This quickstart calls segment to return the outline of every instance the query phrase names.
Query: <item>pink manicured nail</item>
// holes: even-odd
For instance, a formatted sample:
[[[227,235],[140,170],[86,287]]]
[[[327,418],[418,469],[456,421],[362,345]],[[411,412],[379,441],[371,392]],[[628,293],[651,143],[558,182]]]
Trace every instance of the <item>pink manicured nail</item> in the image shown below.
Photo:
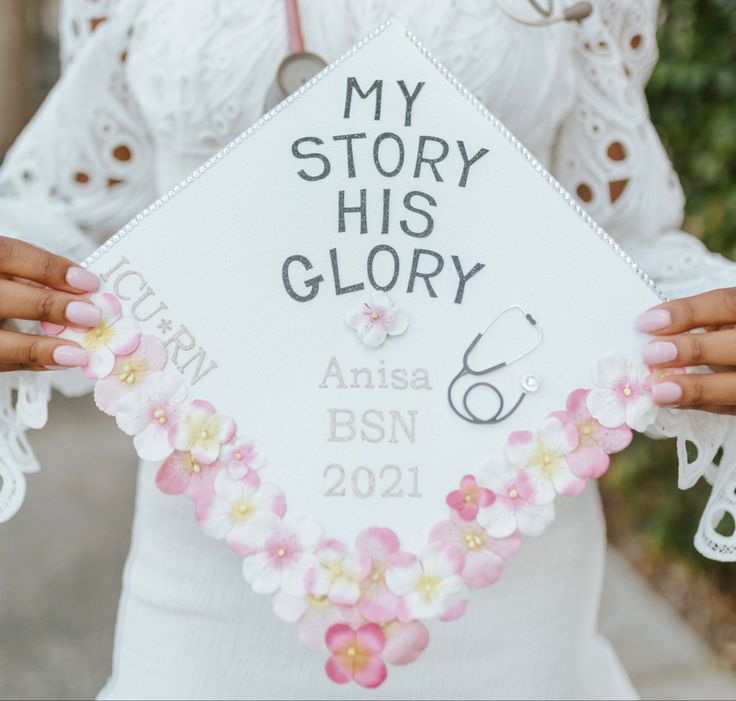
[[[682,389],[677,383],[669,382],[660,382],[652,385],[652,398],[655,403],[664,405],[676,403],[682,396]]]
[[[670,342],[655,341],[648,344],[644,347],[643,354],[644,362],[648,365],[657,365],[673,361],[678,356],[678,350],[676,345]]]
[[[69,345],[64,345],[56,348],[53,352],[53,359],[56,364],[66,367],[82,367],[86,365],[88,361],[87,353],[81,348]]]
[[[66,308],[65,313],[67,320],[73,324],[85,327],[92,328],[98,326],[102,319],[102,311],[90,303],[74,301],[68,304]]]
[[[67,284],[76,289],[88,292],[95,292],[99,287],[99,278],[92,273],[79,267],[72,267],[67,270],[66,280]]]
[[[638,317],[637,322],[639,330],[646,333],[657,331],[667,327],[671,324],[672,320],[671,314],[668,310],[662,309],[654,309],[646,312]]]

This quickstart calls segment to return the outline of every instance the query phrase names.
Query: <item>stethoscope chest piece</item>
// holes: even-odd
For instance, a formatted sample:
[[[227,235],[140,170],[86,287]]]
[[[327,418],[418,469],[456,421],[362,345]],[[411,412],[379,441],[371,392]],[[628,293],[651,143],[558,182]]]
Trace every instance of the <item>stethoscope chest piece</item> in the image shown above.
[[[447,394],[450,407],[458,417],[470,423],[480,425],[493,425],[508,419],[519,407],[526,396],[538,392],[541,386],[540,378],[534,374],[528,374],[520,379],[521,394],[511,408],[506,409],[506,399],[500,389],[486,378],[490,375],[510,366],[533,352],[542,342],[543,334],[537,320],[520,305],[512,305],[498,314],[482,332],[478,333],[465,350],[462,357],[462,367],[449,384]],[[529,347],[510,358],[483,368],[473,367],[471,356],[478,345],[501,318],[512,313],[518,313],[535,332],[535,339]],[[481,390],[490,391],[495,398],[496,410],[485,416],[479,416],[477,411],[472,408],[470,397]],[[456,388],[457,383],[465,376],[476,379],[464,391]]]
[[[528,393],[536,393],[540,389],[541,383],[540,379],[536,375],[532,374],[528,374],[522,379],[521,384],[523,392]]]
[[[283,59],[277,71],[276,79],[267,93],[264,108],[267,111],[273,108],[308,82],[328,65],[321,57],[311,52],[302,51],[290,54]]]

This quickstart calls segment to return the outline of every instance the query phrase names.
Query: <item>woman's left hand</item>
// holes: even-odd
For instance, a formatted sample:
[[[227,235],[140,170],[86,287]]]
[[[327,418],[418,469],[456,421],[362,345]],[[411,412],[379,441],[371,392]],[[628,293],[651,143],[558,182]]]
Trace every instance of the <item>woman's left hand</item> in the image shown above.
[[[709,366],[714,372],[690,374],[662,374],[652,387],[652,397],[658,405],[697,409],[724,414],[736,414],[736,287],[721,289],[659,305],[641,315],[638,319],[639,329],[656,337],[644,348],[643,357],[645,363],[655,369],[682,368],[697,366]]]

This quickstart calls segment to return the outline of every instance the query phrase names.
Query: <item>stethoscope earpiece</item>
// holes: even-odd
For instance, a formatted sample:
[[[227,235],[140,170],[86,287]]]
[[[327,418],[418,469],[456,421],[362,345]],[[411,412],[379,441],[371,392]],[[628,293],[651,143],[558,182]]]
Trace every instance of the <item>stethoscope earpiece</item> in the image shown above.
[[[453,394],[456,383],[465,376],[484,377],[516,362],[533,352],[543,341],[543,333],[536,319],[519,305],[511,305],[498,314],[485,329],[476,335],[463,354],[462,367],[448,386],[448,401],[453,412],[459,417],[467,422],[479,425],[491,425],[499,423],[510,417],[519,407],[527,395],[538,391],[541,385],[539,378],[533,374],[526,375],[521,381],[521,393],[515,404],[505,412],[505,399],[501,391],[493,384],[485,380],[475,382],[468,387],[462,395],[460,408],[456,404]],[[514,311],[520,312],[529,325],[536,331],[537,339],[529,348],[510,359],[482,369],[475,369],[471,366],[470,357],[473,351],[481,340],[502,317]],[[495,394],[499,405],[496,412],[488,418],[482,418],[476,415],[469,404],[471,394],[481,388],[486,388]]]

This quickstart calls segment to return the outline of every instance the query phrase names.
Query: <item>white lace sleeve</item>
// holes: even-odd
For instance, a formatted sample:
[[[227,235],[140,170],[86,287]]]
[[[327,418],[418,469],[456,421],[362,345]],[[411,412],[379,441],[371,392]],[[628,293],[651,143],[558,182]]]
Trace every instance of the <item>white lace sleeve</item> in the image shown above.
[[[736,264],[707,250],[699,240],[679,230],[683,217],[684,198],[678,179],[649,118],[644,87],[657,60],[656,27],[658,0],[596,1],[593,15],[579,27],[574,57],[578,86],[576,105],[559,132],[554,168],[559,179],[660,285],[670,297],[684,296],[719,287],[736,286]],[[677,437],[680,488],[689,488],[702,476],[714,487],[695,536],[695,547],[708,558],[736,562],[736,531],[724,536],[715,531],[727,513],[736,520],[736,419],[689,411],[662,410],[656,425],[650,432],[653,437]]]
[[[140,114],[126,87],[125,62],[130,25],[122,14],[117,14],[114,0],[107,2],[77,0],[64,4],[62,15],[62,34],[77,35],[75,41],[63,41],[66,71],[7,155],[0,172],[0,234],[28,241],[80,261],[95,247],[94,239],[109,235],[153,199],[151,156],[153,151]],[[20,508],[25,492],[25,473],[39,469],[25,436],[28,428],[41,428],[47,421],[47,405],[53,385],[77,393],[83,387],[69,374],[4,373],[0,375],[0,522],[8,519]],[[85,16],[83,5],[97,8],[95,17]],[[105,22],[99,10],[111,13]],[[78,30],[70,29],[73,20]]]

